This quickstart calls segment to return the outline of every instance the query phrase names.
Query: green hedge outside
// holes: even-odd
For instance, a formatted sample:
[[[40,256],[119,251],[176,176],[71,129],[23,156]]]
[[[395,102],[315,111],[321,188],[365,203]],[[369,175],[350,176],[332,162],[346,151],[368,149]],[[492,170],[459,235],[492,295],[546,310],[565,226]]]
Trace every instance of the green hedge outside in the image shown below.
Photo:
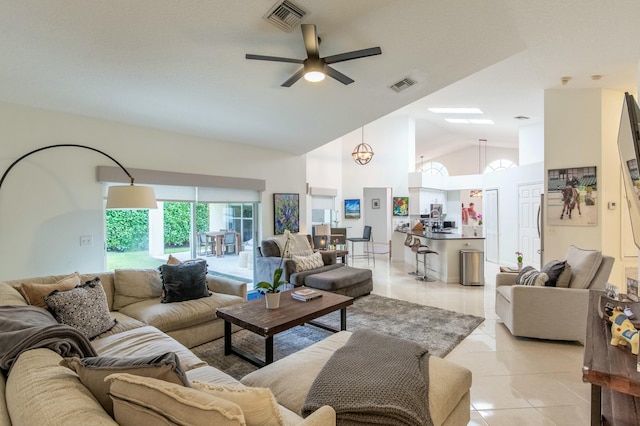
[[[107,251],[123,252],[148,250],[148,243],[149,223],[147,210],[107,210],[106,219],[107,236],[106,234]],[[164,202],[164,238],[165,248],[178,247],[188,247],[190,239],[190,203],[178,202]],[[209,204],[196,204],[196,226],[197,232],[203,232],[208,230],[209,218]]]

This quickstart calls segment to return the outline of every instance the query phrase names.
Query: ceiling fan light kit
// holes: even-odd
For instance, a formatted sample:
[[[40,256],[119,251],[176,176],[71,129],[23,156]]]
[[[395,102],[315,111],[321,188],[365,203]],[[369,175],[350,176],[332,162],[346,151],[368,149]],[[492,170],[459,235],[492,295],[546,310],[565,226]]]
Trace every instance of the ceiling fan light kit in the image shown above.
[[[301,24],[301,27],[307,58],[303,60],[299,59],[250,54],[245,55],[245,59],[293,63],[301,64],[304,66],[282,84],[283,87],[289,87],[303,77],[308,81],[315,82],[322,81],[327,75],[337,80],[346,85],[353,83],[354,80],[329,66],[330,64],[382,54],[380,47],[375,47],[333,55],[322,58],[319,55],[319,40],[317,33],[316,26],[312,24]]]

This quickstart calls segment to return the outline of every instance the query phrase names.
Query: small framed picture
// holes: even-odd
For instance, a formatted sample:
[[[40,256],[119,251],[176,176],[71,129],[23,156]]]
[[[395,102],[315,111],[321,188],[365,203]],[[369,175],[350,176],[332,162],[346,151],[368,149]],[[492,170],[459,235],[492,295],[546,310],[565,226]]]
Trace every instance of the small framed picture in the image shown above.
[[[635,302],[639,301],[638,296],[638,280],[635,279],[630,277],[627,277],[627,298]]]
[[[379,209],[380,207],[380,199],[372,199],[372,209]]]

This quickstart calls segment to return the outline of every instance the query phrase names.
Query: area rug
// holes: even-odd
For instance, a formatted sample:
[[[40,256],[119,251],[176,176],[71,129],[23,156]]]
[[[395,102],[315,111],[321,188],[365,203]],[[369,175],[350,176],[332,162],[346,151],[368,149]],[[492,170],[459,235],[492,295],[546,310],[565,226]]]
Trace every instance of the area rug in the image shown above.
[[[347,308],[347,330],[352,331],[363,329],[369,329],[414,341],[427,348],[433,356],[443,357],[448,353],[477,327],[485,318],[462,314],[439,308],[416,304],[371,294],[356,299],[353,305]],[[224,339],[221,338],[191,349],[197,356],[211,365],[238,379],[251,372],[257,370],[255,366],[234,355],[224,356]],[[287,355],[309,346],[327,337],[331,332],[309,325],[296,327],[274,336],[274,360],[280,359]],[[233,344],[256,355],[260,358],[264,358],[264,339],[246,330],[242,330],[233,334]],[[317,319],[318,321],[336,328],[340,325],[339,311]]]

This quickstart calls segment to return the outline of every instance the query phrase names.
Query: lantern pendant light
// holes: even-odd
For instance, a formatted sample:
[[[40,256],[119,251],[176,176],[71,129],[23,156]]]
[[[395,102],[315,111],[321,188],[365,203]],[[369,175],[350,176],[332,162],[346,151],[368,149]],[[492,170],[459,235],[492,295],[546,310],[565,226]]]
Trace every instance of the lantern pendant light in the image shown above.
[[[361,127],[362,142],[355,147],[352,153],[352,157],[357,164],[364,165],[368,164],[371,160],[374,154],[374,153],[370,145],[364,143],[364,127]]]

